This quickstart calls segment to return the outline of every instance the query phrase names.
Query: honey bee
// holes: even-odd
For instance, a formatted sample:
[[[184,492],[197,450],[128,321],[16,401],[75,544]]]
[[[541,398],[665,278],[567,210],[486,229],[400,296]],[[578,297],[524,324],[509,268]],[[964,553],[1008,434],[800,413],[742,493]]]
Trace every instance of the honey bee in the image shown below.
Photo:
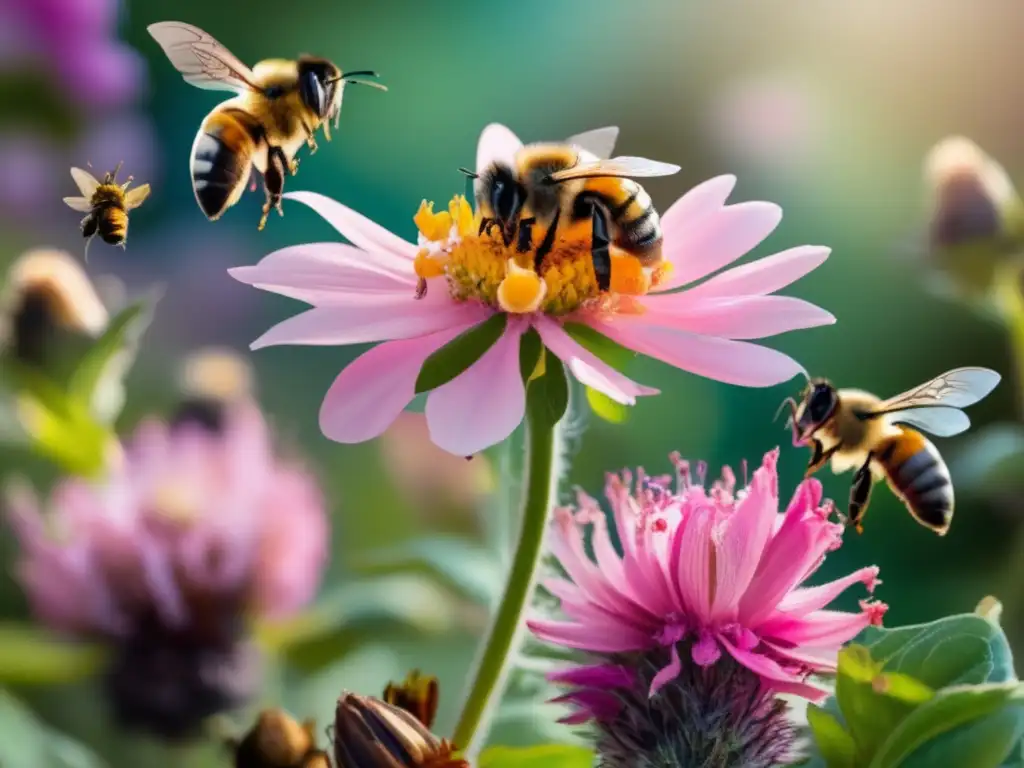
[[[70,172],[82,196],[64,197],[64,202],[74,210],[88,214],[81,222],[82,235],[88,239],[85,254],[87,260],[89,243],[97,233],[105,243],[112,245],[124,247],[126,240],[128,224],[128,212],[140,206],[150,194],[150,184],[144,184],[129,191],[128,187],[134,180],[130,175],[122,185],[115,180],[123,164],[119,163],[115,170],[106,174],[102,181],[97,180],[90,172],[80,168],[72,167]]]
[[[462,170],[474,177],[477,208],[482,213],[481,234],[497,226],[507,247],[515,238],[517,251],[526,252],[533,247],[535,232],[544,231],[535,251],[534,266],[538,270],[553,246],[558,230],[581,222],[591,227],[593,265],[598,287],[605,291],[610,287],[612,256],[634,256],[644,268],[655,267],[662,259],[662,234],[659,217],[647,192],[631,178],[665,176],[677,173],[681,167],[638,157],[609,158],[618,135],[618,127],[605,127],[571,137],[563,144],[538,143],[521,147],[509,161],[497,160],[478,175]]]
[[[225,741],[233,754],[235,768],[330,768],[330,760],[327,752],[317,748],[315,735],[316,725],[315,720],[307,720],[300,724],[284,711],[277,709],[268,709],[260,713],[256,723],[241,740],[230,738]]]
[[[382,84],[352,78],[358,76],[379,76],[373,71],[344,72],[324,57],[302,56],[296,60],[267,59],[256,64],[252,71],[209,34],[182,22],[162,22],[148,26],[149,31],[187,82],[202,89],[234,91],[236,96],[218,105],[204,118],[193,144],[190,163],[193,190],[201,211],[213,222],[242,197],[253,166],[263,175],[266,198],[259,225],[262,231],[272,208],[283,214],[281,199],[286,175],[296,175],[298,164],[296,154],[304,143],[315,153],[317,146],[314,134],[322,126],[329,142],[331,119],[338,127],[344,84],[359,84],[387,90]]]
[[[838,389],[826,379],[812,379],[803,392],[800,404],[788,397],[779,409],[789,406],[790,416],[787,424],[792,430],[794,445],[809,445],[813,450],[805,475],[810,476],[831,459],[833,472],[837,474],[856,468],[851,489],[847,521],[861,534],[873,482],[883,478],[917,522],[942,536],[948,532],[954,509],[954,494],[948,467],[933,444],[914,427],[942,438],[966,431],[971,423],[961,408],[977,403],[991,392],[1002,378],[995,371],[977,367],[957,368],[885,401],[861,389]]]

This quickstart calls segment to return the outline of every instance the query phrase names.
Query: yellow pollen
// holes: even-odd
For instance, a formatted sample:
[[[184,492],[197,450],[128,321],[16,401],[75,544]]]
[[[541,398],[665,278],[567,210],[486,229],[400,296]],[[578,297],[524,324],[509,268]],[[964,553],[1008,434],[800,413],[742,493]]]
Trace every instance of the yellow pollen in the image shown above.
[[[547,284],[533,270],[519,267],[511,257],[508,261],[508,273],[497,288],[497,298],[499,306],[506,312],[516,314],[535,312],[540,306],[547,292]]]
[[[614,292],[630,296],[645,295],[651,286],[651,281],[639,260],[629,254],[616,253],[614,249],[610,255],[611,267],[610,289]]]
[[[651,277],[651,287],[657,287],[670,277],[674,270],[673,264],[668,261],[662,261],[652,270]]]
[[[427,249],[421,249],[417,254],[414,261],[414,270],[417,276],[421,278],[426,279],[443,276],[445,273],[445,259],[435,254],[432,255]]]
[[[539,311],[556,316],[566,315],[582,308],[603,311],[641,311],[632,297],[644,295],[650,287],[669,274],[671,267],[666,265],[647,270],[631,255],[613,250],[610,291],[600,290],[594,269],[590,225],[560,227],[550,248],[537,263],[536,250],[545,239],[547,226],[534,223],[532,238],[525,251],[519,251],[519,233],[514,233],[511,243],[506,246],[499,227],[494,226],[480,233],[480,212],[474,212],[467,198],[460,195],[452,199],[446,212],[435,213],[431,202],[424,200],[414,218],[416,226],[431,246],[420,251],[415,258],[414,267],[418,282],[415,296],[422,297],[428,289],[427,281],[443,276],[450,294],[456,301],[475,300],[505,312],[518,314]],[[430,291],[442,287],[431,283]]]
[[[433,209],[434,203],[423,200],[414,218],[414,222],[420,231],[427,240],[438,242],[447,240],[452,226],[453,218],[452,214],[446,211],[435,213]]]

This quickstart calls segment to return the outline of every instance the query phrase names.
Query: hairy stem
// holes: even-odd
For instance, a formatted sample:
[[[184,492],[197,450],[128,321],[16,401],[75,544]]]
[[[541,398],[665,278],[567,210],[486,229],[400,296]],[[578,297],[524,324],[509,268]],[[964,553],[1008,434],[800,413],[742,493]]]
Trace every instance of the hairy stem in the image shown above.
[[[454,744],[463,750],[466,759],[473,763],[485,744],[489,721],[500,700],[523,638],[525,627],[525,615],[537,581],[547,523],[558,484],[556,437],[557,426],[540,424],[528,418],[526,427],[527,437],[526,474],[519,536],[505,588],[476,664],[453,737]]]

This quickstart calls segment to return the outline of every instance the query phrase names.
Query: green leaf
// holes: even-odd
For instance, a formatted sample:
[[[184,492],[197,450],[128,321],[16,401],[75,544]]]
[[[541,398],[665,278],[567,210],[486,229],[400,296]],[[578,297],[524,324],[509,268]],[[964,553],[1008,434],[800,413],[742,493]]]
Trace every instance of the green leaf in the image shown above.
[[[481,755],[479,762],[479,768],[592,768],[596,755],[590,750],[582,746],[552,744],[521,748],[497,746],[486,749]]]
[[[124,309],[110,321],[104,332],[89,349],[78,363],[68,383],[68,395],[92,410],[96,404],[97,395],[103,387],[121,387],[124,376],[133,361],[139,340],[152,319],[152,306],[146,301],[140,301]],[[112,422],[120,412],[120,402],[117,408],[107,410],[102,415],[104,422]]]
[[[1011,649],[1004,633],[998,625],[979,615],[972,613],[947,617],[925,624],[889,629],[869,626],[858,640],[869,648],[873,659],[883,664],[886,671],[901,672],[919,680],[934,689],[961,684],[1008,681],[1015,679]]]
[[[23,393],[16,399],[20,419],[29,437],[29,446],[32,451],[57,464],[66,472],[92,478],[100,476],[119,452],[120,446],[114,433],[83,414],[75,413],[66,416],[51,410],[28,393]]]
[[[621,345],[598,332],[589,326],[578,323],[569,322],[564,324],[563,329],[577,342],[604,362],[617,370],[621,370],[631,361],[637,357],[637,353]]]
[[[0,689],[0,731],[4,736],[0,741],[0,766],[6,768],[106,768],[106,763],[80,743],[46,725],[23,703],[10,694]]]
[[[95,674],[106,658],[103,647],[84,642],[64,641],[35,626],[10,623],[0,623],[0,684],[64,684],[87,678]]]
[[[807,711],[808,720],[817,747],[829,768],[856,768],[857,748],[852,736],[847,732],[836,718],[821,708],[811,705]]]
[[[852,645],[839,652],[836,686],[836,696],[847,727],[857,748],[859,758],[872,756],[889,735],[910,712],[934,694],[930,689],[899,673],[882,674],[882,665],[873,659],[867,647]]]
[[[950,761],[944,753],[940,764],[949,765],[969,765],[973,768],[995,768],[1009,755],[1014,744],[1021,737],[1024,711],[1024,686],[1016,682],[956,686],[940,691],[934,698],[912,712],[890,736],[871,762],[869,768],[925,767],[935,764],[936,753],[931,753],[931,763],[917,757],[910,763],[908,758],[919,753],[924,745],[932,743],[944,734],[951,736],[946,748],[955,749],[967,759]],[[1010,717],[997,717],[986,723],[980,722],[1005,709]],[[974,724],[982,729],[976,734],[970,734]],[[963,730],[955,736],[950,732],[962,726]]]
[[[625,423],[631,411],[629,407],[617,402],[602,392],[587,386],[585,390],[588,403],[595,414],[600,418],[611,423]]]
[[[532,422],[539,424],[555,425],[562,418],[568,406],[568,385],[563,364],[550,350],[545,350],[544,374],[530,381],[527,391],[527,402],[526,407]]]
[[[484,322],[467,330],[429,356],[424,363],[417,378],[415,390],[417,394],[429,391],[441,386],[455,378],[479,360],[498,340],[504,332],[507,322],[507,316],[503,313],[497,313]]]
[[[400,544],[373,552],[353,563],[353,569],[360,573],[377,575],[411,571],[430,574],[440,579],[451,588],[484,605],[489,605],[499,593],[503,583],[504,575],[499,561],[492,552],[464,538],[444,535],[437,535],[425,538],[419,537]]]
[[[422,634],[435,635],[448,630],[456,621],[456,609],[449,597],[436,586],[408,574],[395,574],[385,577],[355,581],[341,586],[319,601],[312,609],[292,620],[258,626],[256,632],[261,645],[272,652],[285,653],[292,662],[307,673],[311,673],[337,661],[352,650],[376,638],[388,628],[403,627]]]
[[[520,370],[523,381],[528,384],[534,377],[543,373],[544,355],[545,351],[538,333],[531,327],[521,338],[520,349]]]

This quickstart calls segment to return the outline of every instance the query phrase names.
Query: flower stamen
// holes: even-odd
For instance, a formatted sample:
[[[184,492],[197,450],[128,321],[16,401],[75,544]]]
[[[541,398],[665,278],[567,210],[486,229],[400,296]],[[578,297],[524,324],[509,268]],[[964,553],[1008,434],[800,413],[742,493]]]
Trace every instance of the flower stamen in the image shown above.
[[[547,293],[547,283],[531,270],[523,268],[517,265],[514,259],[509,259],[507,263],[508,271],[505,278],[500,283],[497,290],[497,301],[502,310],[511,314],[519,314],[535,312],[539,309]]]

